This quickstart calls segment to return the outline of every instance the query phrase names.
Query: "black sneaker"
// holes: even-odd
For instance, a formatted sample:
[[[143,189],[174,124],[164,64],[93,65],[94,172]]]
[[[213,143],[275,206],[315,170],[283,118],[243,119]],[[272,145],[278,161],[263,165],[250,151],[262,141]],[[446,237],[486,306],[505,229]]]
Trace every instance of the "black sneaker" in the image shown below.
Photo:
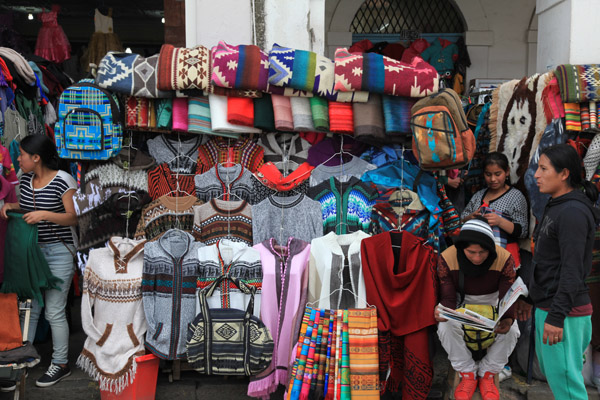
[[[48,387],[53,385],[57,383],[64,378],[68,377],[71,373],[70,367],[62,367],[58,365],[51,363],[48,369],[44,375],[36,381],[36,386],[41,387]]]
[[[6,381],[8,382],[0,382],[0,392],[11,392],[15,390],[16,388],[16,383],[14,382],[10,382]]]

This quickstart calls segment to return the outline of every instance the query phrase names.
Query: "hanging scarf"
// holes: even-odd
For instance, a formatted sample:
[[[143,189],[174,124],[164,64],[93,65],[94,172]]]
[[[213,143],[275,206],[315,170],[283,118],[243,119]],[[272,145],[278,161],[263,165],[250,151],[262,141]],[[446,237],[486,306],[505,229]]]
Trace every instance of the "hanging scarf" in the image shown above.
[[[371,399],[375,400],[379,398],[379,379],[378,368],[379,364],[378,345],[377,311],[374,307],[367,309],[354,309],[348,310],[348,341],[350,368],[350,385],[352,398]]]

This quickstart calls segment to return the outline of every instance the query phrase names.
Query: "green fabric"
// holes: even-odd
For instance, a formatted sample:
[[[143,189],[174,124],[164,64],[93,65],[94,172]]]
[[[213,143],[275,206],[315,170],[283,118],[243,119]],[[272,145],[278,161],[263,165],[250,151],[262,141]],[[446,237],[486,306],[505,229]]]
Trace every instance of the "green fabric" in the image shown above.
[[[157,128],[169,129],[171,128],[172,112],[172,99],[168,98],[166,99],[158,99],[154,100],[155,102],[157,118],[156,124]]]
[[[18,94],[15,97],[15,102],[17,109],[20,115],[27,121],[29,121],[29,115],[33,115],[41,127],[44,127],[44,119],[43,112],[40,106],[37,101],[28,99],[24,95]],[[37,133],[37,132],[29,132],[29,134]],[[38,132],[41,133],[45,132]]]
[[[310,98],[310,103],[313,121],[314,126],[316,131],[329,131],[329,122],[328,101],[322,97],[317,96]]]
[[[272,104],[271,95],[264,92],[262,97],[254,99],[254,127],[262,130],[268,132],[272,132],[276,131],[275,127],[273,106]]]
[[[53,276],[44,255],[38,245],[38,230],[36,224],[29,225],[22,219],[23,214],[16,212],[8,212],[8,224],[4,260],[4,281],[0,290],[4,293],[16,293],[21,299],[33,298],[42,306],[44,305],[42,291],[49,289],[59,289],[58,285],[62,280]]]
[[[591,316],[573,317],[566,317],[564,321],[563,334],[563,341],[555,345],[543,344],[543,333],[544,325],[548,312],[536,308],[535,316],[536,338],[535,347],[541,370],[545,375],[555,398],[563,400],[570,400],[589,399],[582,374],[584,353],[591,339],[592,329]]]

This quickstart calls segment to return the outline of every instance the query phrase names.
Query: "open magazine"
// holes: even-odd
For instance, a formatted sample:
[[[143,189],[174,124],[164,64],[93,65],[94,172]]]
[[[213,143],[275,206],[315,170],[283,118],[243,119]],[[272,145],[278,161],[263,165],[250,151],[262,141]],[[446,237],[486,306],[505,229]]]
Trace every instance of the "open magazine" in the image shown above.
[[[494,320],[485,317],[473,311],[463,308],[456,310],[446,307],[440,304],[437,307],[440,312],[440,316],[447,319],[455,320],[464,325],[468,325],[474,328],[489,332],[493,332],[504,313],[512,306],[519,296],[528,296],[528,289],[520,277],[518,277],[502,299],[500,301],[498,307],[498,318]]]

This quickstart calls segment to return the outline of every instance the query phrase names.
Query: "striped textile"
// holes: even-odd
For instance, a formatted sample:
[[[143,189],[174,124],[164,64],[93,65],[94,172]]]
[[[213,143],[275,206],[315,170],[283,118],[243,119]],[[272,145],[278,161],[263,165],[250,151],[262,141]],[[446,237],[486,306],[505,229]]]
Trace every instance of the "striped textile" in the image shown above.
[[[349,400],[352,398],[350,386],[351,381],[350,372],[351,374],[350,367],[349,329],[348,322],[348,310],[343,310],[342,319],[342,347],[341,370],[341,376],[340,381],[341,389],[341,393],[340,400]]]
[[[193,206],[203,204],[193,196],[178,198],[163,196],[144,206],[134,235],[135,239],[144,239],[151,240],[157,238],[170,229],[175,228],[191,233],[193,226]]]
[[[295,365],[296,372],[293,378],[293,386],[291,382],[291,391],[289,387],[287,387],[290,392],[290,399],[299,399],[300,397],[302,385],[307,364],[309,355],[310,344],[314,335],[316,337],[318,327],[315,323],[317,316],[317,309],[311,309],[307,330],[302,342],[298,341],[299,352],[299,356],[296,357],[297,366]]]
[[[320,347],[318,348],[315,363],[315,367],[313,371],[313,381],[311,384],[310,398],[323,398],[324,390],[325,374],[327,363],[329,338],[331,315],[331,310],[322,310],[321,319],[321,324],[322,330],[320,334]]]
[[[590,129],[591,125],[590,124],[590,108],[588,103],[581,103],[580,106],[580,112],[581,126],[582,130]]]
[[[336,350],[335,367],[333,399],[337,400],[340,399],[341,393],[341,362],[343,355],[342,347],[343,315],[343,310],[337,310],[336,313],[337,326],[336,327]]]
[[[577,65],[565,64],[557,67],[554,73],[558,81],[563,102],[570,103],[592,101],[596,101],[600,100],[600,65],[596,64]]]
[[[336,316],[333,310],[330,312],[329,329],[329,334],[327,344],[327,358],[325,366],[324,394],[325,398],[327,398],[329,393],[333,393],[334,369],[335,360],[336,352],[335,344],[336,338]]]
[[[461,228],[461,223],[460,216],[455,207],[448,197],[444,186],[436,179],[437,189],[437,193],[440,200],[439,205],[442,210],[441,218],[442,220],[442,231],[445,236],[457,236]]]
[[[148,172],[148,192],[151,198],[155,200],[165,195],[176,197],[189,196],[187,195],[196,196],[194,179],[195,175],[191,174],[175,174],[169,167],[167,163],[162,163]],[[179,183],[179,191],[177,189]]]
[[[325,132],[329,132],[329,119],[328,102],[324,97],[315,96],[309,100],[310,102],[311,112],[314,126],[316,131]]]
[[[236,140],[218,137],[214,137],[198,149],[198,169],[197,174],[201,174],[207,172],[216,164],[226,163],[239,164],[252,172],[256,172],[259,167],[263,165],[264,149],[249,138]]]
[[[566,125],[567,130],[577,131],[581,131],[582,126],[581,122],[580,107],[580,103],[565,103],[564,105],[565,109]]]
[[[379,399],[379,369],[378,346],[377,311],[374,307],[367,309],[354,309],[348,310],[348,320],[350,372],[351,399]]]
[[[236,89],[244,89],[264,91],[267,89],[267,83],[269,71],[268,55],[255,45],[245,45],[233,46],[228,44],[221,40],[217,45],[212,48],[212,52],[211,59],[212,63],[211,80],[212,84],[220,87]]]
[[[200,241],[207,245],[215,244],[221,239],[226,238],[252,246],[253,242],[252,237],[252,215],[251,206],[245,201],[227,201],[213,198],[208,202],[200,206],[194,208],[194,216],[193,235],[196,241]]]
[[[352,103],[344,103],[333,101],[329,101],[328,109],[329,113],[329,127],[331,132],[354,135],[354,121]]]
[[[188,100],[188,131],[195,133],[203,133],[214,134],[211,128],[210,108],[207,95],[200,97],[190,97]]]
[[[416,99],[405,97],[383,95],[382,97],[385,126],[385,133],[388,135],[411,134],[411,130],[410,123],[412,106],[416,103]]]
[[[319,332],[323,333],[322,332],[322,328],[320,323],[320,319],[322,311],[317,309],[315,315],[314,326],[312,331],[312,335],[310,341],[305,369],[299,399],[304,400],[308,399],[308,397],[313,376],[312,372],[313,372],[315,361],[315,353],[317,345],[319,341]]]
[[[296,346],[296,356],[291,371],[290,380],[288,385],[288,389],[284,397],[286,400],[290,400],[291,397],[292,387],[295,380],[295,377],[298,371],[299,364],[299,360],[301,356],[302,348],[302,343],[303,343],[307,333],[311,315],[312,315],[312,308],[308,307],[305,307],[300,330],[298,342]]]

